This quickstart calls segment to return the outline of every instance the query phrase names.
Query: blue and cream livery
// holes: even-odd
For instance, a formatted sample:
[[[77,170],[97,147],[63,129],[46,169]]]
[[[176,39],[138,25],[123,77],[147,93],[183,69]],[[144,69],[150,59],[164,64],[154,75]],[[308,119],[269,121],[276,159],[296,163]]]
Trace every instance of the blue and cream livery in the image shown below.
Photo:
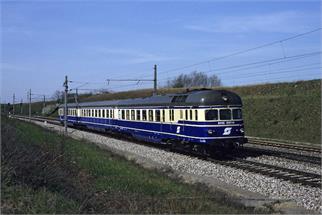
[[[207,150],[211,150],[217,146],[228,148],[243,144],[248,141],[244,136],[244,128],[242,116],[242,103],[241,99],[237,94],[224,90],[193,90],[185,93],[175,94],[160,95],[144,98],[93,102],[68,104],[67,113],[67,119],[68,125],[75,126],[80,126],[101,131],[122,133],[146,141],[158,143],[173,143],[203,148]],[[59,113],[60,120],[64,121],[64,109],[60,106]]]

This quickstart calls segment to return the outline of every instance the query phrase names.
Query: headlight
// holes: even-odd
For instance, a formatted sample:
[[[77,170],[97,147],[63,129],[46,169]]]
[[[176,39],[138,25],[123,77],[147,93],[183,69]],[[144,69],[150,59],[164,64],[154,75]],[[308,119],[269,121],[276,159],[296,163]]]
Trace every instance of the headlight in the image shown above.
[[[209,136],[210,135],[214,133],[214,131],[209,129],[208,132]]]
[[[242,127],[240,130],[241,133],[244,133],[244,129]]]

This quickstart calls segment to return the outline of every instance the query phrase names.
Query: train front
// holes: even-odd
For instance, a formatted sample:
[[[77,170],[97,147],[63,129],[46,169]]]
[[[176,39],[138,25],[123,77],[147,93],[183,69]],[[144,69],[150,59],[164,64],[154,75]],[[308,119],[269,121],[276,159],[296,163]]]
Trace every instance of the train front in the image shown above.
[[[200,107],[202,107],[202,117],[203,123],[202,130],[204,138],[204,142],[210,146],[216,148],[231,150],[240,146],[247,142],[247,138],[245,138],[244,124],[243,120],[242,109],[242,101],[240,97],[235,93],[229,91],[223,90],[208,90],[200,93],[197,99],[199,99],[200,103]]]

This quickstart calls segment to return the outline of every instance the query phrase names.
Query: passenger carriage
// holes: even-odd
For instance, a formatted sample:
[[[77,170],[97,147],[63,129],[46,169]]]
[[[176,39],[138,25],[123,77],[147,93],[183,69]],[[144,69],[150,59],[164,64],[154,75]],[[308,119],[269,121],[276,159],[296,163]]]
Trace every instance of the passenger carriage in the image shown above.
[[[224,90],[195,90],[184,93],[176,94],[159,95],[145,98],[119,100],[68,104],[68,110],[67,119],[68,125],[85,127],[90,129],[127,134],[141,140],[158,143],[165,143],[189,146],[205,149],[222,148],[230,149],[243,144],[248,141],[244,136],[244,128],[242,116],[242,102],[240,97],[235,93]],[[63,107],[60,107],[59,112],[60,121],[64,121]]]

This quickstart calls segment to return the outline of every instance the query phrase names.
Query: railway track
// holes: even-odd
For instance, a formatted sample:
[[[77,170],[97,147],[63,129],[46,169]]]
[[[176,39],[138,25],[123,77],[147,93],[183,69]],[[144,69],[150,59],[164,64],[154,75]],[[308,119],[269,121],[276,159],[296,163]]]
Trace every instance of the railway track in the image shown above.
[[[295,150],[300,151],[310,152],[321,153],[321,149],[320,147],[312,146],[305,145],[296,143],[296,142],[293,144],[276,140],[270,140],[263,138],[251,137],[247,137],[249,141],[249,143],[257,145],[266,146],[276,147],[280,148],[291,149]]]
[[[244,170],[247,171],[257,173],[264,175],[297,183],[313,187],[321,187],[321,175],[317,174],[300,171],[298,170],[290,169],[273,165],[256,162],[247,160],[233,156],[226,157],[226,159],[216,159],[203,156],[199,154],[193,154],[193,155],[205,160],[220,164],[226,166]],[[60,125],[60,121],[57,119],[39,117],[35,117],[31,119],[42,122],[46,121],[53,124]],[[176,152],[182,153],[189,156],[189,152],[182,150],[176,150]],[[306,162],[310,158],[313,162],[312,157],[308,156],[300,159]],[[276,153],[273,155],[278,155],[278,152],[266,151],[264,152],[269,153]],[[16,118],[30,119],[28,117],[20,116]],[[292,159],[295,156],[302,156],[297,154],[292,154]],[[279,155],[285,158],[284,152]],[[248,150],[249,154],[251,150]],[[254,152],[258,154],[258,151]]]
[[[269,149],[260,148],[248,146],[242,146],[244,147],[240,149],[240,154],[235,155],[238,156],[242,157],[253,156],[259,156],[264,155],[278,157],[297,161],[309,163],[322,166],[321,165],[321,158],[320,156],[308,155],[300,154],[292,152],[280,151],[273,150]]]

